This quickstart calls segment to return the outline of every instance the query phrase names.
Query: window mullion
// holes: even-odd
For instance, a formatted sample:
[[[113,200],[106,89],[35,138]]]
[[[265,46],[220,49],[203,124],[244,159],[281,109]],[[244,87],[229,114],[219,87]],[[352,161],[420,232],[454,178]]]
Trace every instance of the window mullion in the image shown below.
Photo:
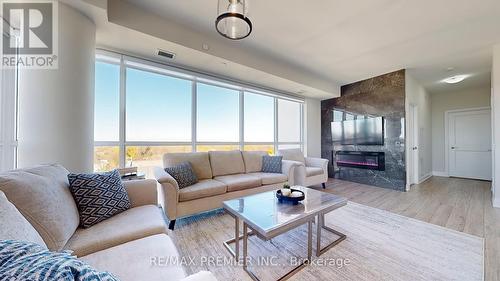
[[[274,149],[276,155],[278,151],[278,99],[276,98],[274,98],[274,137]]]
[[[240,150],[244,150],[244,105],[244,93],[245,92],[241,91],[239,93],[239,142]]]
[[[119,167],[125,167],[126,161],[126,149],[125,145],[126,137],[126,68],[124,62],[123,56],[120,56],[120,96],[119,100],[120,108],[119,134]]]
[[[196,81],[192,81],[192,94],[191,92],[192,97],[191,118],[192,134],[191,138],[192,151],[196,153],[197,139],[197,85]]]

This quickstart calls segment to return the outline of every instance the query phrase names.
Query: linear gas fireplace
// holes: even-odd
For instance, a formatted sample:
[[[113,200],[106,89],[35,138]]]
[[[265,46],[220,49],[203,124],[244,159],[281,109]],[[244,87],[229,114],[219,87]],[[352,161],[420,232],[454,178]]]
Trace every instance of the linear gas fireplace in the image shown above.
[[[335,155],[335,161],[338,167],[348,167],[366,169],[385,171],[385,152],[377,152],[355,151],[337,151]]]

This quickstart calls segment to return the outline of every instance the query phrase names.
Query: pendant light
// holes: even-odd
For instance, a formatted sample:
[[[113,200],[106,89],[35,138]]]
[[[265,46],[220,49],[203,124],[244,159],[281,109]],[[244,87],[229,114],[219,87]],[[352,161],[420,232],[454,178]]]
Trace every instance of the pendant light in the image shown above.
[[[229,39],[235,40],[239,40],[245,38],[251,34],[252,30],[252,24],[250,20],[247,16],[248,8],[248,0],[218,0],[218,5],[217,9],[218,15],[215,24],[215,26],[219,34]]]

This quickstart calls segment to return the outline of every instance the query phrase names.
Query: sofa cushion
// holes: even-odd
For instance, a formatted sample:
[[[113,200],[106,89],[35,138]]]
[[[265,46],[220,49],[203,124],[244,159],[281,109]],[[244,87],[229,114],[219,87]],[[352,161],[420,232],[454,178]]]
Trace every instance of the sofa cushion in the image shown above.
[[[198,182],[198,179],[190,163],[188,162],[183,162],[178,165],[170,167],[165,168],[165,171],[169,174],[175,179],[177,183],[179,188],[183,188],[194,184]]]
[[[64,249],[73,250],[75,255],[82,256],[115,246],[126,242],[152,235],[166,233],[167,231],[162,212],[157,206],[149,205],[129,209],[89,228],[79,228],[68,242]]]
[[[284,183],[288,181],[288,177],[284,174],[278,173],[276,173],[254,172],[256,173],[250,173],[250,175],[260,178],[262,182],[262,185],[267,185],[280,183]]]
[[[133,241],[85,256],[80,258],[98,270],[105,270],[110,272],[117,276],[121,281],[133,281],[144,280],[153,281],[180,280],[186,276],[181,264],[175,264],[176,259],[180,260],[178,252],[170,237],[164,234],[147,237]]]
[[[259,177],[249,174],[236,174],[234,175],[219,176],[214,178],[216,180],[225,183],[227,186],[227,192],[242,190],[250,188],[258,187],[262,185],[262,181]]]
[[[80,219],[80,226],[87,228],[109,218],[130,208],[131,204],[127,193],[121,180],[122,179],[117,169],[111,172],[86,174],[69,174],[68,177],[71,192],[78,207]]]
[[[6,196],[16,207],[37,231],[43,239],[49,249],[57,251],[61,250],[71,236],[72,236],[79,224],[79,217],[78,210],[70,191],[67,177],[68,172],[63,166],[55,165],[44,165],[26,169],[10,171],[0,175],[0,190],[4,192]]]
[[[283,160],[297,161],[305,164],[305,158],[301,149],[297,148],[298,149],[286,149],[280,150],[278,151],[278,155],[282,155],[283,156]]]
[[[163,159],[164,168],[175,166],[183,162],[189,162],[191,165],[197,176],[198,180],[207,179],[212,179],[213,175],[212,174],[212,169],[210,163],[209,156],[207,152],[194,152],[192,153],[168,153],[164,154]]]
[[[318,175],[322,175],[324,172],[322,168],[314,167],[305,167],[306,173],[306,177],[309,177]]]
[[[17,240],[31,242],[36,243],[44,247],[47,247],[43,240],[37,232],[32,226],[6,197],[4,193],[0,191],[0,221],[2,226],[0,228],[0,240]]]
[[[246,173],[259,172],[262,170],[262,157],[267,155],[269,154],[265,151],[241,151],[242,154],[245,166],[245,171]]]
[[[281,173],[282,171],[282,161],[283,157],[281,156],[263,156],[262,165],[262,172],[269,173]]]
[[[212,169],[212,173],[214,177],[223,175],[227,175],[243,173],[245,172],[245,168],[241,151],[237,150],[232,151],[210,151],[209,153],[210,157],[210,161]]]
[[[38,244],[30,242],[15,240],[0,240],[0,272],[1,280],[80,280],[120,281],[114,276],[107,271],[99,272],[83,261],[78,259],[67,252],[51,252],[44,247]]]
[[[187,201],[207,197],[223,194],[227,192],[227,185],[219,181],[210,179],[208,180],[202,180],[195,184],[179,190],[179,201]]]

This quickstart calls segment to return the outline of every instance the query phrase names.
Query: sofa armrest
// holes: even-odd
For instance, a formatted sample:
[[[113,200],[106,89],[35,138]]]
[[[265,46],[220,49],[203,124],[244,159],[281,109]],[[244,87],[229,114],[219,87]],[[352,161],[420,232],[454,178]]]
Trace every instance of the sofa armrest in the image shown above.
[[[328,164],[329,160],[327,159],[320,158],[306,157],[305,160],[306,167],[315,167],[322,168],[325,172],[326,174],[328,171]]]
[[[181,280],[182,281],[217,281],[217,280],[214,275],[210,272],[206,271],[201,271],[197,273],[189,276]]]
[[[295,180],[296,167],[304,166],[304,164],[300,162],[296,161],[286,160],[282,160],[282,173],[286,175],[288,178],[288,183],[291,185],[297,184],[295,182]]]
[[[162,200],[163,204],[162,206],[169,220],[176,220],[177,206],[179,199],[179,187],[177,181],[161,167],[155,167],[154,173],[157,181],[160,185],[160,192],[161,196],[163,196]]]
[[[131,202],[131,207],[135,207],[147,205],[158,205],[157,182],[153,179],[147,179],[143,180],[136,180],[124,181],[123,183],[128,195]]]

